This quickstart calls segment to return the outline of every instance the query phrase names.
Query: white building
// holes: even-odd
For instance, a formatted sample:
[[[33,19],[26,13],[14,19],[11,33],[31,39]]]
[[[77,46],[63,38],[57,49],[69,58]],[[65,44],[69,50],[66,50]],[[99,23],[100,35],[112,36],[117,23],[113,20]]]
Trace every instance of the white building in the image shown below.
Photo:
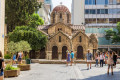
[[[84,0],[72,0],[72,9],[71,7],[72,11],[71,9],[72,17],[72,24],[75,25],[80,25],[85,23],[84,15],[85,17],[84,13],[84,9],[85,3],[84,5]]]
[[[4,30],[5,18],[5,0],[0,0],[0,52],[1,50],[4,55]]]
[[[85,30],[87,35],[89,35],[93,33],[97,35],[98,38],[99,50],[104,51],[103,49],[107,49],[106,50],[109,48],[113,49],[115,51],[120,55],[120,44],[113,44],[112,45],[111,40],[106,40],[105,37],[105,30],[107,30],[111,29],[115,31],[116,31],[117,22],[120,22],[120,0],[73,0],[72,7],[72,21],[73,19],[72,24],[75,25],[80,25],[82,24],[86,26],[86,30]]]
[[[44,20],[44,25],[46,25],[50,24],[50,16],[52,4],[51,5],[51,0],[38,0],[38,2],[42,2],[42,6],[41,7],[38,11],[37,13],[38,13],[40,17]]]

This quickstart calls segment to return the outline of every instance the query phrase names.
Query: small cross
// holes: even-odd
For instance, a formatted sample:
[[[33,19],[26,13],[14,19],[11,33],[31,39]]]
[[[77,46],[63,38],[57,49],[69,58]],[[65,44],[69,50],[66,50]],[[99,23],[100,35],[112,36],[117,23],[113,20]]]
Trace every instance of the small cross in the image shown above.
[[[59,3],[62,5],[62,2]]]

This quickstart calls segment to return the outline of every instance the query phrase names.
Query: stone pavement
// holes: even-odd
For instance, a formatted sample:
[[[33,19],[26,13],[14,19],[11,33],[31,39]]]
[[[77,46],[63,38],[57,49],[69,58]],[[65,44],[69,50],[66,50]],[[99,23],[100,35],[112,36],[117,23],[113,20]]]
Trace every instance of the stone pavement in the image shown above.
[[[5,78],[5,80],[120,80],[120,64],[116,66],[118,67],[116,68],[114,68],[114,74],[112,77],[110,73],[109,77],[106,73],[107,71],[107,66],[102,67],[104,68],[96,67],[98,68],[94,67],[94,63],[92,66],[93,66],[91,70],[86,70],[86,64],[76,64],[76,67],[75,65],[71,66],[68,66],[68,67],[64,64],[42,64],[34,63],[36,64],[31,64],[31,70],[29,71],[21,71],[21,74],[17,77],[9,78]]]

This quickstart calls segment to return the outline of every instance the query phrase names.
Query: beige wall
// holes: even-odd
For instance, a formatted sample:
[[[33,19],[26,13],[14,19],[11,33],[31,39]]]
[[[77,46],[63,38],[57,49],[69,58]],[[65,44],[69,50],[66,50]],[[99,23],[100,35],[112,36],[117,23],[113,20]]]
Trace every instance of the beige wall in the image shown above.
[[[4,30],[5,20],[5,16],[4,18],[5,14],[5,0],[0,0],[0,49],[4,55]]]

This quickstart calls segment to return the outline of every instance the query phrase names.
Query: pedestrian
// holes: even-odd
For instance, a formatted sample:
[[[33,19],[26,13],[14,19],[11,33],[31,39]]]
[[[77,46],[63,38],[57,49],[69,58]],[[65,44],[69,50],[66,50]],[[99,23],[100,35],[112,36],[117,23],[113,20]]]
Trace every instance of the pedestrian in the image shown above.
[[[95,55],[95,60],[96,62],[95,67],[99,66],[98,65],[98,60],[99,58],[97,52]]]
[[[113,51],[113,55],[114,67],[116,68],[117,56],[118,55],[114,52]]]
[[[109,69],[111,66],[111,73],[113,76],[113,63],[114,65],[113,58],[113,52],[112,51],[108,51],[108,60],[107,65],[108,63],[108,69],[107,73],[109,76]]]
[[[0,80],[3,80],[4,76],[3,77],[4,73],[4,69],[3,71],[4,67],[4,61],[1,50],[0,52]]]
[[[74,54],[72,50],[71,53],[71,65],[72,67],[72,63],[74,62]]]
[[[101,51],[100,56],[100,67],[103,67],[104,57],[104,56]]]
[[[18,54],[18,58],[17,56],[18,60],[18,63],[21,64],[22,64],[23,52],[21,50]]]
[[[66,61],[67,67],[69,62],[70,64],[70,54],[68,50],[67,49],[67,54],[66,59],[67,57],[67,63]]]
[[[16,61],[16,54],[13,54],[12,59],[12,64],[16,64],[15,59]]]
[[[108,52],[105,52],[105,66],[107,63],[108,57],[108,53],[107,55]]]
[[[86,54],[87,60],[87,70],[89,70],[89,64],[90,66],[90,70],[91,68],[92,56],[92,52],[91,54],[89,49],[88,48],[88,53]]]

